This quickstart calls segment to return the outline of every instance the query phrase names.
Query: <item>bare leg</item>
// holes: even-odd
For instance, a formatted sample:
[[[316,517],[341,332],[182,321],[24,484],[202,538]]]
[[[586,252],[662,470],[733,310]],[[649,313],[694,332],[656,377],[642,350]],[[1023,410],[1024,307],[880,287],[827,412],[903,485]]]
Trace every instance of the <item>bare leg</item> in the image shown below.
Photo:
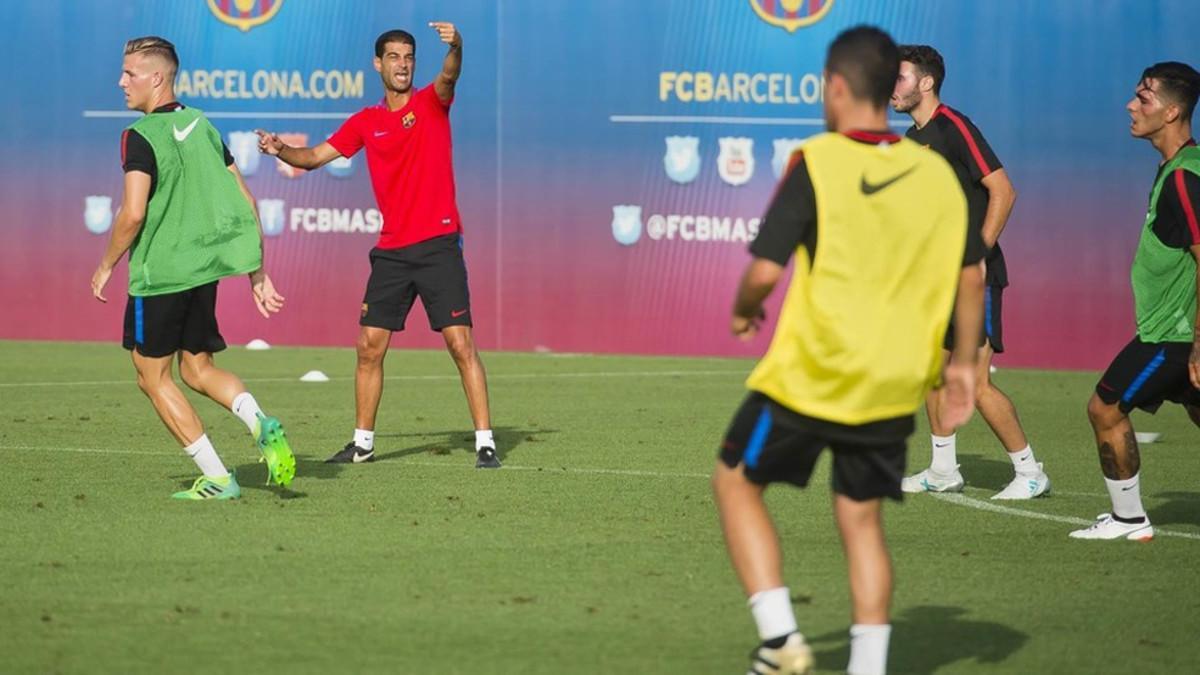
[[[383,387],[383,364],[390,342],[392,332],[386,329],[362,325],[356,346],[357,362],[355,377],[356,411],[356,429],[374,430]]]
[[[181,349],[179,353],[180,374],[183,380],[190,388],[228,409],[232,407],[233,400],[240,394],[246,391],[244,384],[235,374],[215,366],[212,353],[202,353],[194,354]]]
[[[751,482],[745,476],[741,466],[730,468],[718,460],[712,482],[724,536],[732,563],[747,596],[782,586],[782,556],[777,534],[766,508],[763,498],[764,487]]]
[[[449,352],[459,371],[475,430],[491,429],[486,372],[475,345],[470,326],[449,326],[442,330],[443,337]]]
[[[1088,404],[1088,416],[1094,431],[1103,473],[1109,480],[1127,480],[1136,475],[1140,469],[1140,454],[1133,428],[1128,416],[1120,410],[1118,406],[1104,403],[1094,392]]]
[[[986,343],[979,351],[977,378],[977,393],[976,404],[980,413],[1004,447],[1007,452],[1012,453],[1021,451],[1029,444],[1020,424],[1015,407],[1007,396],[990,381],[990,369],[993,353],[991,345]]]
[[[955,429],[942,426],[939,420],[939,396],[937,390],[932,390],[926,393],[926,410],[930,428],[931,434],[937,436],[949,436],[955,433]],[[943,351],[943,365],[949,362],[950,355],[950,351]]]
[[[137,372],[137,381],[140,388],[149,399],[158,415],[174,438],[184,447],[189,446],[203,435],[203,426],[193,408],[176,385],[172,377],[171,370],[173,356],[159,357],[147,357],[140,354],[135,350],[131,351],[133,363]]]
[[[892,591],[892,575],[891,564],[883,529],[881,513],[881,499],[858,502],[843,495],[834,495],[835,515],[847,560],[853,608],[853,619],[855,624],[887,624],[889,620],[889,610]]]

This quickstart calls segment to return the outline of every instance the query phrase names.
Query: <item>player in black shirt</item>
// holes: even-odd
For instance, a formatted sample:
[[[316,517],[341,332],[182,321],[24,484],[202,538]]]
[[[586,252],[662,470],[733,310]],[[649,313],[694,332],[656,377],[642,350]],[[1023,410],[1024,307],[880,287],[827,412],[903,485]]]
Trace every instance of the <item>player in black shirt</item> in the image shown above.
[[[910,114],[915,124],[905,132],[909,138],[937,152],[949,162],[956,174],[968,202],[969,226],[979,232],[990,251],[986,259],[984,338],[978,360],[977,408],[1005,448],[1014,467],[1015,479],[992,499],[1029,499],[1049,492],[1050,483],[1027,440],[1012,402],[989,378],[992,354],[1003,352],[1001,305],[1003,288],[1008,285],[1006,264],[998,242],[1015,202],[1016,193],[1006,173],[979,129],[964,115],[940,102],[940,89],[946,73],[942,56],[930,46],[905,45],[901,47],[901,68],[891,103],[895,111]],[[927,408],[932,434],[932,460],[929,468],[905,479],[902,488],[907,492],[939,492],[960,491],[965,484],[957,465],[955,429],[939,426],[936,396],[927,397]],[[953,330],[949,330],[945,341],[947,359],[953,346]]]

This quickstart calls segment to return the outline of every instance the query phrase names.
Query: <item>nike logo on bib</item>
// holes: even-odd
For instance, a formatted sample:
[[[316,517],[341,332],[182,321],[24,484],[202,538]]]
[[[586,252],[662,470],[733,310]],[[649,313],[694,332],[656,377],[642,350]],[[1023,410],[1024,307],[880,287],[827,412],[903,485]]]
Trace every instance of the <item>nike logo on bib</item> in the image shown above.
[[[903,178],[916,169],[915,165],[903,172],[881,183],[872,184],[867,181],[865,175],[861,178],[860,189],[864,195],[872,195],[884,189]]]
[[[200,118],[196,118],[182,130],[172,124],[174,137],[177,142],[183,142],[190,134],[195,127]]]

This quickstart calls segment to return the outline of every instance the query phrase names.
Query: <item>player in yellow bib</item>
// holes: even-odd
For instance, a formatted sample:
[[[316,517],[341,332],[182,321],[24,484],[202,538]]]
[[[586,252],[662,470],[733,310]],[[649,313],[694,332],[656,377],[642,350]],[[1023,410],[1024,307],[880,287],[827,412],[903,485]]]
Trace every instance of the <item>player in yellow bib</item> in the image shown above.
[[[736,414],[721,447],[712,483],[731,559],[749,599],[762,643],[754,655],[750,673],[804,673],[812,666],[811,652],[798,628],[782,576],[781,549],[762,497],[767,485],[777,481],[805,487],[821,452],[833,450],[834,511],[848,560],[853,612],[849,673],[884,673],[890,629],[891,568],[880,516],[882,497],[900,500],[907,439],[926,392],[944,378],[942,414],[949,423],[965,421],[973,408],[976,349],[983,306],[982,238],[968,229],[967,203],[952,169],[940,156],[889,131],[886,112],[899,67],[899,49],[885,32],[862,26],[840,34],[828,51],[825,76],[825,118],[830,132],[814,137],[795,155],[750,249],[754,258],[742,279],[733,313],[732,332],[745,340],[757,334],[762,305],[794,256],[795,269],[769,349],[747,381],[750,394]],[[953,307],[956,313],[956,355],[942,373],[941,345]]]

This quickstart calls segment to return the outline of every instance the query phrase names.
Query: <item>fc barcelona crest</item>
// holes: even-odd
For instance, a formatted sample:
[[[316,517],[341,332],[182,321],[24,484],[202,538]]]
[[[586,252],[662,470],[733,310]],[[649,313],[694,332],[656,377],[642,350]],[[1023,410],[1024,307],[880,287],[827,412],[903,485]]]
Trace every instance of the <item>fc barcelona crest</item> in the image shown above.
[[[210,11],[222,22],[235,27],[245,32],[272,19],[278,12],[284,0],[206,0]]]
[[[815,23],[824,18],[833,5],[834,0],[748,0],[756,15],[766,22],[792,32]]]

